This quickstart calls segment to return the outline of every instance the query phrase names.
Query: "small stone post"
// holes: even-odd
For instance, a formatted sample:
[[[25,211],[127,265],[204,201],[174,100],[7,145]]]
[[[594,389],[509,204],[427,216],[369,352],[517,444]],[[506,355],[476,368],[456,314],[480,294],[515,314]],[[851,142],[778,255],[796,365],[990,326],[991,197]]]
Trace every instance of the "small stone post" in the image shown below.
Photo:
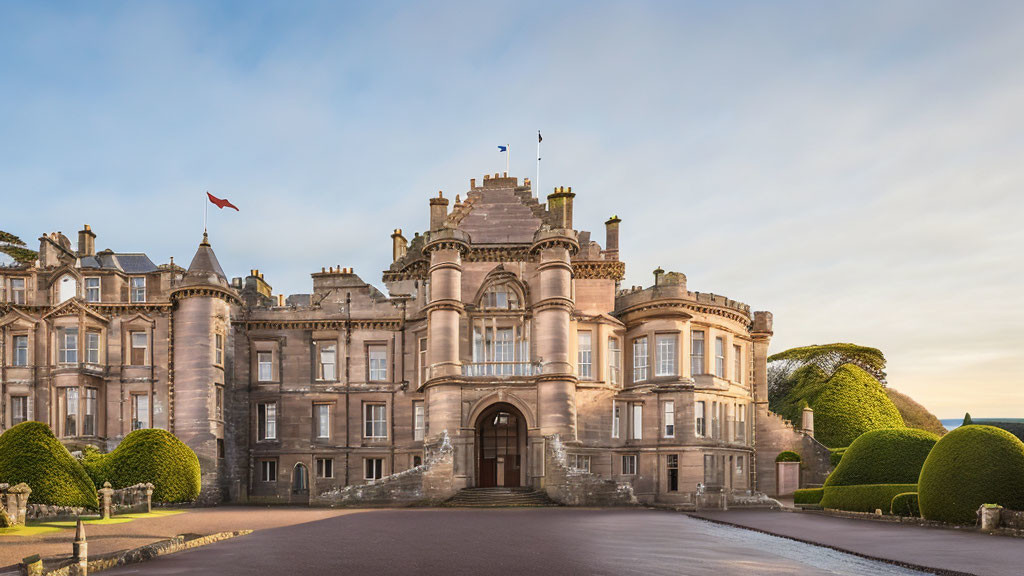
[[[1003,507],[998,505],[987,505],[983,504],[978,511],[982,531],[992,531],[999,528]]]
[[[69,576],[86,576],[88,572],[88,548],[83,521],[79,518],[76,527],[76,532],[73,544],[73,553],[72,558],[74,563],[70,565]]]
[[[152,512],[152,496],[155,486],[151,483],[146,483],[145,486],[146,508],[146,513]]]
[[[26,483],[20,483],[8,489],[8,512],[12,517],[15,524],[25,524],[27,517],[27,510],[28,500],[32,490]]]
[[[814,436],[814,414],[812,409],[808,406],[804,406],[802,413],[801,426],[804,433],[813,438]]]
[[[114,491],[109,482],[104,482],[103,487],[98,491],[101,497],[102,513],[102,519],[109,519],[112,514],[112,495]]]
[[[22,560],[23,573],[27,576],[44,576],[42,558],[37,554],[31,556],[27,557]]]

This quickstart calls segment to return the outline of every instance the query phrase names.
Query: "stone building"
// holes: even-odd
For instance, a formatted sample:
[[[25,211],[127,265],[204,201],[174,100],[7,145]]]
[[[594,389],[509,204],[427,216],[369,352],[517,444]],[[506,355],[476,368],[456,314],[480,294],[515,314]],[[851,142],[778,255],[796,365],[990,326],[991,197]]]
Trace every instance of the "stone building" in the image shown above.
[[[688,291],[685,275],[656,269],[651,287],[620,288],[626,264],[620,259],[618,217],[606,221],[604,246],[573,224],[573,189],[559,187],[540,204],[526,181],[497,174],[471,183],[465,199],[429,198],[429,228],[407,240],[399,228],[392,233],[393,263],[382,275],[387,295],[345,267],[324,268],[312,275],[312,294],[277,296],[259,271],[228,281],[205,234],[187,270],[172,263],[157,266],[144,254],[95,251],[95,235],[88,225],[79,233],[77,251],[60,232],[42,236],[35,266],[0,268],[0,431],[27,419],[45,420],[70,447],[92,444],[109,450],[134,428],[159,427],[171,430],[199,454],[206,501],[330,503],[332,498],[441,499],[467,487],[532,486],[566,502],[595,502],[626,493],[644,502],[692,502],[698,483],[728,494],[775,490],[774,455],[794,446],[822,456],[810,433],[796,430],[767,411],[766,356],[772,332],[772,315],[716,294]]]

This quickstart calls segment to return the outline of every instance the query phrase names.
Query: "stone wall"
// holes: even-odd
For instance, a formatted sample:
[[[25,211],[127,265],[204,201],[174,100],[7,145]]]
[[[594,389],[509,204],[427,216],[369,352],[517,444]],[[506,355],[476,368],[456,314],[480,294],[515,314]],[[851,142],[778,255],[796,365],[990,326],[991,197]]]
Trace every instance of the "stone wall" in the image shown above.
[[[598,506],[633,505],[638,503],[630,484],[605,479],[598,475],[570,468],[567,465],[565,449],[558,434],[545,437],[545,489],[549,497],[560,504],[579,506]]]
[[[797,429],[778,415],[769,411],[766,404],[758,403],[755,410],[756,489],[770,496],[776,496],[775,458],[781,452],[790,450],[801,454],[801,487],[821,486],[832,470],[829,449],[803,431]]]

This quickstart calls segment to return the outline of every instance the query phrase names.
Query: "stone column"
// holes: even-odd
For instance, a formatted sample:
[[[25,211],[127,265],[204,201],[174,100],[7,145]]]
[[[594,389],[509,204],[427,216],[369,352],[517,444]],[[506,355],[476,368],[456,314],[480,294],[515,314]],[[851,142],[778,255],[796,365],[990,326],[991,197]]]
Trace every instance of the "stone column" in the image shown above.
[[[808,406],[803,407],[801,419],[801,428],[804,433],[813,438],[814,436],[814,414],[812,409]]]
[[[146,513],[152,512],[152,496],[155,486],[150,483],[145,483],[145,495]]]
[[[767,404],[768,400],[767,369],[767,354],[773,332],[773,318],[771,313],[766,311],[756,311],[754,315],[753,329],[750,331],[753,342],[754,384],[754,402]]]
[[[112,514],[112,495],[114,491],[109,482],[104,482],[103,487],[98,492],[101,498],[101,510],[103,519],[109,519]]]
[[[85,532],[84,525],[81,519],[78,519],[76,527],[76,532],[73,543],[73,553],[72,558],[73,562],[70,566],[69,572],[70,576],[86,576],[88,572],[88,547]]]
[[[570,316],[574,308],[572,297],[572,270],[570,258],[578,249],[575,231],[565,228],[539,230],[535,235],[531,252],[539,254],[537,297],[533,305],[534,319],[533,337],[536,343],[537,355],[542,364],[542,372],[538,379],[538,418],[542,435],[559,434],[563,441],[577,441],[575,396],[577,379],[570,361]]]

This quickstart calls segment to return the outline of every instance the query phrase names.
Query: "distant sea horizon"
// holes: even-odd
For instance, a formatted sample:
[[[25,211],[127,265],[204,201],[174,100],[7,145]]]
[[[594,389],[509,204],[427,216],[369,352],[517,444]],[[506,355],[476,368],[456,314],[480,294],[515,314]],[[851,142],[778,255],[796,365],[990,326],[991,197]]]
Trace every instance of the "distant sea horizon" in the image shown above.
[[[976,423],[982,424],[988,421],[1011,422],[1024,423],[1024,418],[976,418],[972,417],[972,421]],[[951,418],[940,419],[941,424],[948,430],[946,431],[952,430],[960,426],[963,421],[963,417]]]

